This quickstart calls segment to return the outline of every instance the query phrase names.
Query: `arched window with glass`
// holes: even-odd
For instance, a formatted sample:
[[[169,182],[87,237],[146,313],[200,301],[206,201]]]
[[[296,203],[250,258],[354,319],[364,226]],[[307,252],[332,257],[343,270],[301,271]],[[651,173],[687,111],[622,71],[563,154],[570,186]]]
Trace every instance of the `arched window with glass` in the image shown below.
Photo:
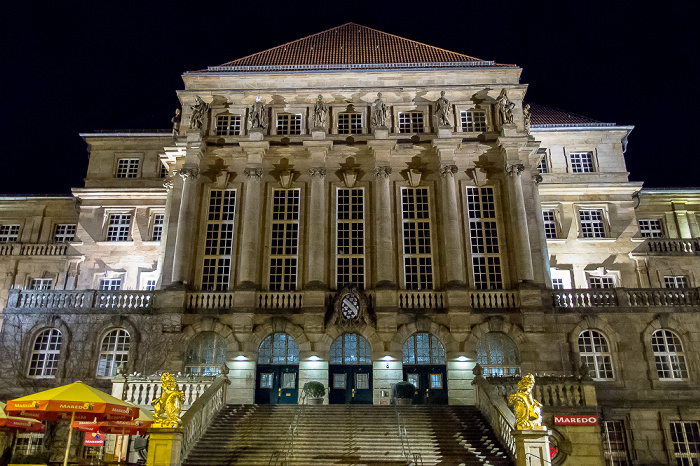
[[[484,370],[484,376],[516,376],[520,374],[520,368],[519,353],[517,347],[510,337],[503,333],[499,332],[489,332],[477,342],[477,361]]]
[[[216,332],[202,332],[195,337],[191,342],[188,347],[186,355],[185,372],[189,374],[208,376],[217,376],[221,367],[226,361],[226,343]]]
[[[259,347],[258,358],[258,364],[299,364],[299,348],[293,337],[285,333],[275,333],[265,338]]]
[[[372,364],[370,346],[367,340],[360,335],[353,333],[347,333],[334,340],[331,346],[330,364],[343,364],[347,365]]]
[[[444,347],[437,337],[428,333],[416,333],[407,339],[403,348],[403,364],[417,365],[440,364],[445,364],[445,352]]]
[[[612,357],[607,339],[602,333],[596,330],[585,330],[580,333],[578,340],[578,348],[581,360],[581,364],[587,366],[591,377],[597,380],[612,380],[614,377],[613,370]]]
[[[681,380],[688,379],[688,374],[683,347],[680,338],[673,332],[669,330],[662,329],[655,331],[652,335],[652,348],[654,356],[656,369],[659,379],[670,380]]]
[[[55,378],[57,372],[62,342],[62,334],[57,328],[53,328],[44,330],[38,334],[35,340],[30,358],[28,373],[28,377],[33,378]]]
[[[102,340],[101,344],[97,370],[97,377],[114,377],[122,364],[126,368],[129,353],[130,343],[130,335],[126,329],[113,329],[106,334]]]

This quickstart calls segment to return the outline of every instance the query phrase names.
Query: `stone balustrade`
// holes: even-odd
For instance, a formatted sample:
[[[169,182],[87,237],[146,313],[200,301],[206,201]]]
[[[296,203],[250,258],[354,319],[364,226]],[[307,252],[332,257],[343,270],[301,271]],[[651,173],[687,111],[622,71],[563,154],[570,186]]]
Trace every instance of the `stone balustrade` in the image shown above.
[[[10,290],[7,305],[8,309],[44,309],[48,310],[57,309],[106,309],[129,310],[152,308],[155,291],[108,291],[86,290],[69,291],[55,290]]]
[[[554,308],[588,308],[611,307],[618,306],[617,295],[615,289],[575,289],[567,290],[559,289],[552,292]]]
[[[403,309],[444,309],[447,303],[443,292],[433,291],[400,291],[398,297],[399,307]]]
[[[63,256],[67,253],[68,244],[64,243],[6,243],[1,245],[0,246],[0,256],[18,255],[21,256]]]
[[[186,306],[188,310],[205,310],[228,309],[232,309],[234,302],[234,292],[191,292],[187,294],[186,301]]]
[[[579,375],[545,376],[536,376],[536,382],[533,392],[534,398],[546,407],[584,407],[597,406],[597,400],[594,382]],[[495,392],[507,402],[511,394],[517,391],[517,385],[521,376],[515,377],[488,377],[484,379],[493,387]]]
[[[645,241],[643,251],[649,254],[668,255],[673,255],[696,254],[700,249],[700,239],[696,238],[692,239],[678,239],[656,238],[650,238]]]
[[[476,374],[472,383],[475,389],[475,405],[486,418],[489,422],[495,433],[507,449],[511,458],[515,458],[516,452],[516,442],[513,433],[515,430],[515,416],[508,406],[507,402],[496,392],[496,388],[480,375]]]
[[[112,382],[112,395],[118,398],[131,403],[143,406],[151,406],[152,401],[160,396],[162,389],[160,375],[144,376],[135,374],[125,376],[119,375],[115,377]],[[181,376],[176,376],[176,380],[178,389],[183,391],[185,398],[183,405],[183,411],[188,410],[200,396],[202,396],[215,380],[215,377],[199,376],[195,377]]]
[[[630,307],[645,307],[668,306],[691,306],[700,304],[700,297],[697,288],[683,289],[679,288],[677,289],[626,289],[625,294]]]
[[[279,291],[272,291],[264,292],[262,291],[257,293],[255,303],[256,307],[260,309],[301,309],[303,300],[303,292],[295,292],[289,291],[285,292]]]
[[[470,291],[469,296],[470,306],[474,309],[506,309],[517,308],[520,306],[518,290],[480,290],[478,291]]]
[[[188,411],[181,417],[182,423],[183,434],[180,457],[183,461],[201,437],[222,408],[225,406],[227,397],[227,389],[230,382],[226,376],[222,375],[215,379],[199,397],[190,405]]]

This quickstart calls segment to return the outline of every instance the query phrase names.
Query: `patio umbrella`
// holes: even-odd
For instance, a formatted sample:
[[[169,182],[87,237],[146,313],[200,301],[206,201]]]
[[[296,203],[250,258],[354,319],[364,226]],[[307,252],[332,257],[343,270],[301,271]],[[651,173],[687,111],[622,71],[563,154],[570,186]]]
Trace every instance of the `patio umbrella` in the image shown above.
[[[12,416],[33,414],[42,419],[57,420],[65,420],[70,413],[71,428],[76,418],[87,420],[93,419],[102,420],[111,420],[116,419],[129,420],[138,417],[140,409],[128,403],[78,381],[70,384],[8,401],[5,410],[7,414]],[[63,465],[67,466],[67,463],[73,428],[69,432]]]
[[[126,435],[144,435],[146,430],[150,427],[153,422],[153,414],[146,410],[140,410],[139,417],[133,420],[109,420],[100,422],[76,421],[73,424],[73,429],[84,431],[84,432]]]
[[[32,432],[39,433],[44,431],[44,424],[34,419],[22,417],[7,416],[4,411],[5,407],[5,403],[0,402],[0,429],[17,430],[21,430],[25,432]]]

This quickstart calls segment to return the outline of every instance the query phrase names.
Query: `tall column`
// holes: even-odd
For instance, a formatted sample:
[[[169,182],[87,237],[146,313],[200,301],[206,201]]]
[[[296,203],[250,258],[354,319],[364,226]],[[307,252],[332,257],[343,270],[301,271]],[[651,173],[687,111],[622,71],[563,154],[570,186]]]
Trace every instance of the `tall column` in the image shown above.
[[[444,253],[446,269],[447,286],[466,286],[464,260],[464,253],[460,223],[459,208],[457,192],[457,184],[455,178],[458,169],[456,165],[452,164],[441,165],[440,172],[442,179],[442,197],[443,233],[442,237],[446,240],[440,246],[444,248]]]
[[[308,246],[308,276],[307,289],[320,288],[326,288],[326,253],[327,233],[326,235],[327,204],[325,194],[325,183],[326,169],[322,167],[313,167],[309,169],[309,174],[311,179],[310,200],[309,220],[307,248]]]
[[[173,282],[184,284],[188,284],[191,280],[190,274],[191,266],[192,245],[194,241],[193,232],[193,228],[196,222],[194,216],[195,210],[194,205],[197,200],[197,179],[199,175],[199,169],[196,165],[190,164],[186,164],[178,171],[183,180],[182,194],[178,219],[176,240],[175,245],[175,254],[173,262]]]
[[[513,222],[510,229],[511,233],[511,237],[515,236],[516,249],[515,253],[518,281],[532,281],[534,277],[532,258],[530,247],[530,243],[528,223],[522,186],[522,173],[525,169],[524,164],[518,163],[508,165],[506,169],[510,196],[513,201],[511,209]]]
[[[254,289],[258,280],[258,268],[260,233],[261,193],[261,181],[263,173],[262,167],[256,166],[249,166],[243,170],[246,177],[245,190],[245,196],[243,200],[243,205],[241,233],[241,251],[239,259],[238,289]]]
[[[390,181],[391,167],[387,166],[376,166],[375,171],[376,181],[375,210],[377,245],[376,257],[377,259],[377,287],[394,288],[396,285],[395,281],[396,271],[394,258],[395,252],[393,241],[393,230],[392,225],[393,217],[391,213],[391,192]]]

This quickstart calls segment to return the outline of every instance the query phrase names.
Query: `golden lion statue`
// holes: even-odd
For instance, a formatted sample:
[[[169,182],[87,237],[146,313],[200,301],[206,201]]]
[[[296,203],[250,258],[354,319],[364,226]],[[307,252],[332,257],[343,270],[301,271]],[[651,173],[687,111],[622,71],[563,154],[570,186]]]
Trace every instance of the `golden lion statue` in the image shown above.
[[[176,381],[173,375],[166,372],[161,376],[162,386],[162,392],[159,398],[152,401],[154,409],[154,421],[152,425],[154,427],[176,428],[181,426],[180,416],[184,399],[184,393],[177,389]]]
[[[514,405],[516,420],[516,429],[521,430],[528,429],[541,430],[542,419],[541,410],[542,406],[538,401],[533,398],[532,391],[535,384],[535,378],[530,374],[524,375],[518,384],[518,392],[512,394],[509,399],[510,403]]]

